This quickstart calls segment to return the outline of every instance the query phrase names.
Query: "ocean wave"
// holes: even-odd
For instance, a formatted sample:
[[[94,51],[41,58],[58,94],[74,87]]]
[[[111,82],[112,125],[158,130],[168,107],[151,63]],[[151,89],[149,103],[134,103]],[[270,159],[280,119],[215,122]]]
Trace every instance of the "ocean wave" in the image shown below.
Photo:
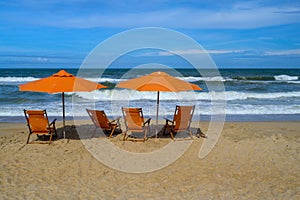
[[[4,83],[8,83],[13,82],[11,83],[20,82],[29,82],[41,79],[42,78],[28,77],[0,77],[0,82]],[[122,79],[106,78],[85,78],[88,80],[95,82],[107,82],[116,83],[118,82],[128,80],[126,79]]]
[[[238,100],[257,99],[270,99],[287,98],[300,98],[300,92],[282,92],[264,93],[254,93],[230,91],[226,91],[225,94],[227,101]]]
[[[190,76],[188,77],[176,77],[178,78],[185,81],[190,82],[206,81],[209,82],[218,82],[233,81],[233,79],[231,78],[225,78],[221,76],[209,77],[196,77]]]
[[[232,81],[233,79],[228,78],[224,78],[220,76],[214,77],[199,77],[189,76],[187,77],[176,77],[176,78],[189,82],[209,81],[219,81],[223,82],[228,81]],[[121,78],[105,78],[101,77],[103,78],[85,78],[88,80],[95,82],[105,82],[116,83],[128,80],[129,79]]]
[[[185,92],[180,92],[176,93],[172,92],[160,92],[160,101],[185,100],[201,100],[205,101],[218,100],[224,100],[231,101],[235,100],[258,99],[267,99],[290,98],[300,98],[300,92],[285,92],[263,93],[239,92],[234,91],[216,92],[199,92],[189,91]],[[117,89],[113,90],[99,90],[87,93],[85,92],[79,92],[75,93],[75,96],[85,99],[97,101],[113,101],[132,100],[130,101],[137,100],[151,100],[156,101],[157,97],[156,92],[141,92],[133,90],[121,89]]]
[[[13,82],[29,82],[34,81],[39,79],[40,78],[28,77],[0,77],[0,82],[6,83]]]
[[[270,76],[240,76],[232,77],[231,81],[232,80],[247,81],[293,81],[298,80],[298,76],[291,76],[283,74],[282,75]],[[229,80],[230,82],[230,79]]]
[[[287,81],[287,83],[298,84],[300,84],[300,81]]]
[[[190,76],[184,77],[176,77],[176,78],[189,82],[197,82],[201,81],[210,82],[210,81],[214,82],[218,82],[245,81],[295,81],[299,80],[299,76],[293,76],[282,74],[283,75],[271,76],[242,76],[224,77],[220,76],[208,77]],[[34,81],[39,79],[41,78],[32,77],[28,76],[30,77],[0,77],[0,82],[8,82],[6,83],[13,82],[27,82]],[[113,78],[101,77],[97,78],[87,77],[83,77],[86,79],[95,82],[100,82],[98,83],[104,82],[117,83],[119,82],[128,80],[129,79],[121,78]]]
[[[298,76],[294,76],[284,75],[277,75],[279,76],[274,76],[275,80],[280,81],[293,81],[298,80]]]
[[[86,79],[91,81],[94,82],[102,83],[104,82],[117,83],[119,82],[129,80],[127,79],[110,78],[86,78]]]
[[[199,117],[199,115],[205,115],[222,114],[225,110],[225,114],[238,115],[253,115],[276,114],[300,114],[300,107],[298,104],[282,105],[263,105],[241,104],[227,104],[224,110],[216,109],[211,105],[203,104],[204,103],[192,104],[197,106],[194,113],[194,117]],[[97,104],[85,103],[67,103],[65,111],[66,111],[66,116],[84,116],[88,117],[85,109],[88,108],[105,110],[107,115],[112,116],[122,116],[121,107],[124,106],[129,106],[125,104],[119,104],[114,102],[110,103],[104,103],[102,102]],[[23,109],[47,109],[48,116],[62,116],[62,108],[59,106],[51,104],[45,104],[43,105],[25,105],[6,107],[0,110],[0,116],[24,116]],[[153,102],[145,102],[141,104],[130,104],[129,107],[143,107],[144,115],[147,116],[156,116],[156,104]],[[175,105],[168,102],[160,102],[159,112],[160,118],[163,119],[163,117],[170,116],[174,114]],[[182,105],[192,105],[188,102]]]
[[[232,77],[233,80],[244,81],[273,81],[275,80],[274,76],[235,76],[237,77]]]
[[[291,105],[279,105],[281,106],[275,105],[229,105],[226,109],[226,114],[237,115],[266,115],[271,114],[269,115],[278,114],[300,114],[300,106],[295,104]],[[206,112],[209,113],[211,112]]]

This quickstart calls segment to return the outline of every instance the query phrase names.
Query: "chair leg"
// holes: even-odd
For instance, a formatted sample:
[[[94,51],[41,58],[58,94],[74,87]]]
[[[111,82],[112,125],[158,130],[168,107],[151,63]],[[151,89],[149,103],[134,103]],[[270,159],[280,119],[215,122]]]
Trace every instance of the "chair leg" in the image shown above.
[[[52,132],[50,132],[50,133],[49,146],[51,144],[52,136]]]
[[[167,135],[166,134],[167,125],[165,125],[163,129],[163,135]]]
[[[174,137],[173,132],[174,131],[170,130],[170,135],[172,139],[173,141],[174,139]]]
[[[169,126],[167,126],[168,130],[172,140],[174,140],[174,137],[172,128]]]
[[[147,137],[148,128],[147,126],[144,132],[144,143],[146,141]]]
[[[194,139],[192,135],[192,133],[189,129],[189,134],[192,140],[193,139]]]
[[[31,133],[29,133],[26,144],[30,143],[29,142],[30,137]]]
[[[113,128],[108,138],[112,138],[111,137],[113,134],[116,128],[116,126],[113,126]]]
[[[124,132],[123,142],[124,141],[125,141],[126,136],[127,136],[126,132]]]

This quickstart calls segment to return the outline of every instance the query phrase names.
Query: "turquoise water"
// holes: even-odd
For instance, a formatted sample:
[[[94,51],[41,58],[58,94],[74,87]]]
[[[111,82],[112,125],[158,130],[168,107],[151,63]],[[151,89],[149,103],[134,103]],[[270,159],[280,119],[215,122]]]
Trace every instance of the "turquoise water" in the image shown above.
[[[179,94],[168,92],[161,92],[160,97],[160,118],[172,115],[174,111],[175,105],[191,104],[196,105],[195,116],[200,116],[200,120],[210,120],[210,115],[215,114],[211,108],[212,98],[211,93],[207,88],[208,83],[216,82],[223,83],[225,87],[226,105],[226,119],[230,121],[266,121],[285,120],[290,121],[299,120],[300,112],[300,69],[220,69],[221,76],[202,77],[198,71],[193,69],[177,69],[175,70],[165,70],[170,74],[200,86],[204,90],[195,92],[183,92]],[[114,87],[119,81],[125,80],[147,74],[158,69],[141,69],[137,70],[121,69],[108,69],[100,76],[99,70],[90,70],[80,71],[80,76],[106,85],[110,88],[91,92],[66,93],[66,114],[68,118],[77,117],[87,118],[85,108],[104,109],[108,115],[121,115],[121,106],[143,107],[145,110],[145,115],[155,115],[156,105],[156,92],[141,92],[123,89],[118,89]],[[41,78],[49,76],[58,71],[58,69],[0,69],[0,100],[1,105],[0,114],[0,121],[23,121],[23,109],[47,109],[48,116],[61,116],[62,109],[61,104],[61,94],[52,94],[33,92],[25,92],[19,91],[18,85]],[[67,69],[68,72],[77,75],[78,69]]]

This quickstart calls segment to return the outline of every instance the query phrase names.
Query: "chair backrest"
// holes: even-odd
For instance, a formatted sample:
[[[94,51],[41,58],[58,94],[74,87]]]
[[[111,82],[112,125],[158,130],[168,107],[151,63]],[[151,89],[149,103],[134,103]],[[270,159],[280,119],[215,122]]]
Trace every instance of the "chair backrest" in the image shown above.
[[[48,118],[46,111],[47,110],[24,110],[24,112],[27,122],[28,125],[31,130],[31,132],[48,132],[49,123]]]
[[[126,128],[127,130],[138,131],[143,130],[144,117],[143,116],[142,108],[126,108],[122,107],[122,112],[124,117]]]
[[[188,130],[190,127],[191,122],[193,115],[195,107],[196,106],[176,106],[175,112],[174,115],[173,120],[175,123],[175,128],[174,126],[175,131],[182,130]]]
[[[106,114],[105,114],[104,110],[94,110],[86,109],[86,110],[94,124],[96,126],[103,129],[109,129],[111,128],[109,122],[109,120]]]

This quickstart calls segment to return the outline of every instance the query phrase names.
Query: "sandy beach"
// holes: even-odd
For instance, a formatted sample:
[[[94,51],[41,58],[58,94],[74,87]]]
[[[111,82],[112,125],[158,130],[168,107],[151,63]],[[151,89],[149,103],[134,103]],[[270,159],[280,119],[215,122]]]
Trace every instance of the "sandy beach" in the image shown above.
[[[7,199],[300,199],[300,122],[226,122],[221,136],[217,144],[207,157],[200,160],[198,156],[199,149],[205,138],[195,138],[191,146],[177,161],[166,167],[155,172],[135,174],[118,171],[106,166],[93,157],[86,149],[81,140],[70,132],[70,140],[62,139],[54,140],[51,145],[33,144],[25,145],[28,134],[28,130],[25,123],[0,123],[0,157],[1,161],[0,174],[0,199]],[[129,151],[136,149],[146,149],[154,150],[170,142],[171,138],[162,138],[158,141],[152,138],[143,143],[127,141],[123,143],[119,134],[111,140],[114,144]],[[208,127],[208,122],[201,122],[201,128],[205,134]],[[75,130],[74,126],[71,130]]]

